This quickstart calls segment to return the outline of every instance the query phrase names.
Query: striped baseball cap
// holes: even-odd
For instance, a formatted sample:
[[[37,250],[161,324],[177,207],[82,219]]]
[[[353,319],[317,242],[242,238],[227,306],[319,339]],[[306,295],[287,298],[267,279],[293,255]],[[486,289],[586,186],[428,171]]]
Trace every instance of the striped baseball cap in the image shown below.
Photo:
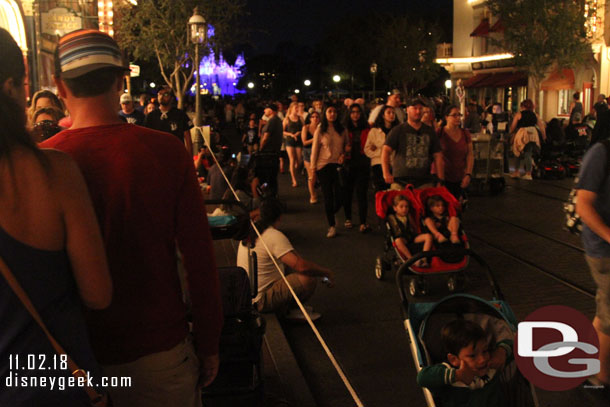
[[[78,77],[98,69],[105,68],[114,67],[120,70],[129,70],[124,60],[121,52],[115,40],[108,35],[97,30],[89,29],[81,29],[67,34],[60,38],[55,55],[55,61],[56,75],[69,79]]]

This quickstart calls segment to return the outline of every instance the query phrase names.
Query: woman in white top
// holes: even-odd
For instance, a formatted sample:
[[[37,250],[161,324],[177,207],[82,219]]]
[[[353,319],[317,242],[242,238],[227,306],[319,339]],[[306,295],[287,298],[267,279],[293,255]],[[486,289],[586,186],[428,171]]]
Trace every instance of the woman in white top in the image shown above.
[[[331,105],[327,107],[322,117],[321,125],[319,126],[314,135],[311,160],[311,167],[315,169],[313,176],[315,182],[316,177],[319,179],[324,199],[325,211],[329,227],[327,234],[328,239],[336,236],[335,221],[335,213],[341,208],[344,195],[341,190],[338,170],[343,163],[348,142],[347,132],[337,119],[337,111],[336,107]]]
[[[366,143],[364,147],[364,152],[371,160],[371,173],[374,187],[376,192],[388,189],[389,187],[384,180],[381,165],[381,152],[387,135],[391,129],[399,123],[392,106],[385,105],[373,124],[373,128],[369,132]]]

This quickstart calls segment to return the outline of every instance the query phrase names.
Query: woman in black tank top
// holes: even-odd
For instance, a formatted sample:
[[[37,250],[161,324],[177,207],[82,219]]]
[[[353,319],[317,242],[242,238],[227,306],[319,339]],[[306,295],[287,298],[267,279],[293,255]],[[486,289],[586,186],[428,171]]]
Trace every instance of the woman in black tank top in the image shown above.
[[[310,195],[310,203],[314,204],[318,202],[315,187],[315,183],[313,179],[313,173],[315,169],[311,167],[310,161],[311,157],[313,139],[315,131],[320,123],[320,113],[314,110],[307,118],[305,124],[302,129],[301,135],[301,139],[303,146],[303,154],[304,164],[307,171],[308,179],[308,188]]]
[[[90,345],[82,308],[101,309],[108,307],[112,294],[112,286],[98,224],[84,180],[77,166],[69,156],[54,150],[40,150],[26,130],[25,103],[25,69],[22,52],[9,33],[0,27],[0,162],[0,184],[3,188],[0,197],[0,257],[31,301],[42,320],[55,339],[78,364],[80,368],[91,373],[91,380],[99,387],[101,374]],[[3,379],[0,392],[0,406],[91,406],[89,398],[82,387],[67,387],[59,391],[51,391],[50,386],[5,386],[4,378],[22,369],[31,355],[36,357],[36,367],[18,378],[29,376],[40,384],[42,377],[64,383],[72,377],[64,358],[57,354],[46,336],[4,278],[0,274],[0,325],[2,329],[0,352],[0,375]],[[105,393],[101,386],[96,390]]]
[[[283,122],[286,151],[289,158],[290,172],[292,180],[292,187],[296,187],[298,184],[295,175],[300,167],[302,160],[302,148],[301,133],[303,125],[302,120],[297,111],[297,103],[294,102],[290,104],[286,117]]]
[[[525,173],[522,178],[526,180],[532,180],[532,167],[533,165],[532,158],[534,150],[540,142],[546,139],[545,124],[537,115],[534,111],[534,105],[531,99],[527,99],[520,103],[521,111],[514,116],[510,131],[513,138],[512,146],[514,151],[515,145],[518,141],[515,136],[518,131],[523,128],[535,128],[535,131],[539,138],[539,143],[532,141],[527,143],[519,155],[515,157],[514,164],[514,169],[511,174],[511,178],[521,178],[520,169],[522,162],[525,167]],[[534,130],[529,133],[533,134]]]

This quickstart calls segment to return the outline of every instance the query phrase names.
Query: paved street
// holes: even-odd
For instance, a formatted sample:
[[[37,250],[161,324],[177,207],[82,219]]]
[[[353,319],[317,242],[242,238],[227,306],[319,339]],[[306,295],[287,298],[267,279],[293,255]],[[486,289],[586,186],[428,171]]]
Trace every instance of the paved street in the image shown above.
[[[322,204],[309,205],[305,187],[290,188],[288,175],[280,175],[281,197],[287,201],[288,209],[280,227],[303,256],[333,269],[336,274],[336,287],[330,288],[321,285],[310,303],[323,316],[316,324],[362,400],[365,406],[425,406],[422,393],[415,382],[415,371],[400,313],[398,292],[392,274],[380,282],[374,278],[374,259],[383,249],[383,233],[376,227],[371,234],[361,235],[356,228],[345,231],[343,212],[338,213],[338,236],[334,239],[326,239],[326,226]],[[471,197],[471,204],[462,220],[473,249],[489,263],[509,304],[520,319],[541,306],[556,304],[569,305],[590,317],[594,315],[593,283],[585,263],[580,240],[562,229],[562,204],[573,182],[571,178],[558,181],[545,180],[525,181],[508,180],[507,189],[501,195]],[[284,323],[284,331],[319,407],[355,405],[308,326]],[[601,405],[591,390],[578,389],[570,392],[555,393],[539,391],[539,398],[543,406]],[[466,291],[489,298],[490,292],[479,267],[471,263]],[[432,287],[440,297],[448,294],[442,283]],[[369,209],[370,224],[378,224],[372,205]]]

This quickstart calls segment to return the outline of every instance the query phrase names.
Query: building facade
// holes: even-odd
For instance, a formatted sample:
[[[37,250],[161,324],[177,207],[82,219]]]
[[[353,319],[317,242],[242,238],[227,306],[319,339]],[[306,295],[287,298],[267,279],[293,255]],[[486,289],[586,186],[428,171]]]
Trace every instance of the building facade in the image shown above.
[[[535,90],[524,68],[515,65],[513,57],[492,44],[492,39],[502,37],[504,29],[502,21],[492,14],[483,0],[454,0],[454,14],[453,43],[449,45],[440,45],[437,61],[449,71],[454,87],[460,79],[469,97],[474,97],[482,105],[487,98],[493,102],[501,102],[506,110],[517,111],[520,102],[527,98],[535,99]],[[538,110],[543,119],[547,121],[554,117],[565,118],[569,117],[569,108],[574,92],[580,92],[585,114],[591,110],[597,96],[602,93],[606,95],[610,95],[610,30],[605,20],[605,0],[584,0],[587,35],[592,47],[594,60],[571,69],[563,69],[548,73],[541,85]],[[452,49],[451,56],[447,55],[447,49]]]

